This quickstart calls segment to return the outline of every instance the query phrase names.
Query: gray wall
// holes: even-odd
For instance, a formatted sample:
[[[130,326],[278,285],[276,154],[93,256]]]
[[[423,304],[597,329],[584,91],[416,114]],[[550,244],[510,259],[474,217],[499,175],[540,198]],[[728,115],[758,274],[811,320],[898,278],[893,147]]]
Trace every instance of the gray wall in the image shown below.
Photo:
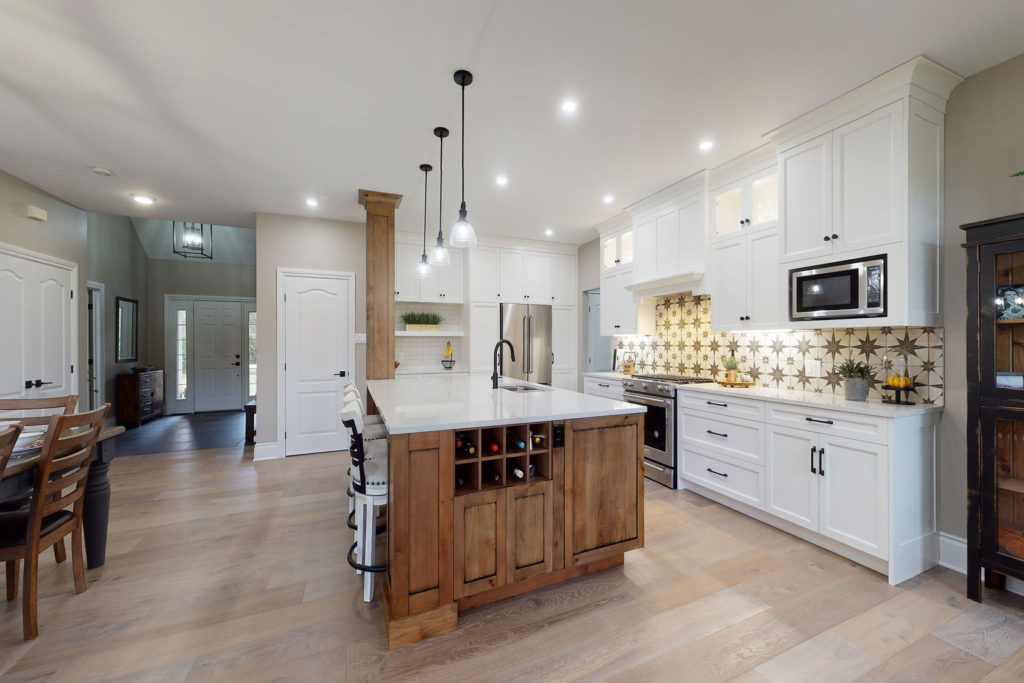
[[[940,529],[961,538],[966,535],[966,417],[965,268],[960,224],[1024,212],[1024,177],[1011,178],[1009,174],[1024,169],[1024,125],[1020,114],[1024,111],[1024,54],[969,78],[954,90],[948,103],[945,133],[945,249],[943,295],[945,338],[945,409],[941,425],[940,484]]]
[[[162,367],[162,360],[150,352],[146,331],[148,321],[152,316],[147,303],[147,259],[145,251],[130,220],[124,216],[90,213],[88,217],[88,279],[104,285],[103,319],[103,397],[116,408],[115,376],[129,371],[137,362],[115,363],[116,297],[130,298],[139,301],[138,322],[138,362]],[[82,318],[80,324],[87,327],[87,318]]]
[[[147,319],[147,326],[143,329],[147,336],[149,349],[153,364],[163,368],[165,359],[164,300],[165,295],[217,296],[232,297],[256,297],[256,266],[221,264],[205,261],[180,259],[176,261],[160,259],[149,259],[147,265],[147,307],[150,313]]]
[[[578,391],[582,391],[583,385],[583,374],[586,370],[588,352],[587,327],[587,302],[584,292],[598,288],[600,284],[600,239],[598,238],[580,246],[578,250],[578,267],[577,271],[578,283],[578,300],[577,304],[578,314],[577,336],[578,340],[577,361],[578,370],[577,387]]]
[[[278,426],[277,403],[277,372],[279,365],[277,349],[277,268],[295,268],[354,272],[356,276],[356,333],[365,333],[365,262],[365,225],[361,223],[272,214],[257,214],[257,264],[256,268],[258,360],[258,443],[263,444],[276,442]],[[355,382],[365,389],[365,344],[356,344]]]
[[[76,263],[78,267],[78,283],[76,287],[76,296],[79,302],[78,311],[78,357],[75,368],[86,368],[87,343],[86,290],[88,257],[87,252],[87,217],[85,212],[68,204],[49,194],[10,175],[0,171],[0,241],[15,246]],[[42,223],[24,217],[22,207],[26,204],[32,204],[48,211],[48,222]],[[87,372],[78,372],[79,396],[85,396],[87,389]],[[80,400],[79,404],[87,406],[87,402]]]

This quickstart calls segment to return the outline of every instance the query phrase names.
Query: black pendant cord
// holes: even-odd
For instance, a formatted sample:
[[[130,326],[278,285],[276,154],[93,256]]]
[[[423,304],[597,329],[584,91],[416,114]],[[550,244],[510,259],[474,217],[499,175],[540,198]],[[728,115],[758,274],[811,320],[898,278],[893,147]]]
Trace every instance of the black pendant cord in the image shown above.
[[[461,209],[465,211],[465,121],[465,83],[461,87],[461,174]]]
[[[443,136],[438,136],[440,141],[439,174],[439,221],[438,244],[443,244],[443,234],[442,230],[443,212]]]
[[[424,167],[424,208],[423,231],[423,240],[422,245],[423,249],[422,254],[425,258],[426,253],[425,248],[425,240],[427,221],[428,195],[428,171]]]

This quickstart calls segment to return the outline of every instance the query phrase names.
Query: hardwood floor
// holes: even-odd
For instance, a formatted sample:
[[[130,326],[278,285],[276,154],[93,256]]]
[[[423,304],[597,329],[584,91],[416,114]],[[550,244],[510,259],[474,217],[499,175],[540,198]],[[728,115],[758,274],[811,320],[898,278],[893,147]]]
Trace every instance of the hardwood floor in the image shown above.
[[[368,606],[361,601],[361,581],[344,561],[352,535],[345,525],[345,458],[334,453],[257,463],[242,458],[239,448],[116,458],[112,466],[113,501],[107,566],[88,572],[88,591],[74,595],[70,562],[55,566],[51,553],[41,558],[39,639],[22,641],[20,603],[5,603],[0,624],[0,678],[4,680],[259,681],[282,680],[499,680],[848,681],[1021,681],[1024,677],[1024,598],[990,592],[983,606],[964,597],[965,577],[940,568],[893,589],[882,576],[688,492],[673,492],[647,483],[645,549],[627,553],[625,566],[463,613],[458,630],[400,650],[386,650],[380,600]]]

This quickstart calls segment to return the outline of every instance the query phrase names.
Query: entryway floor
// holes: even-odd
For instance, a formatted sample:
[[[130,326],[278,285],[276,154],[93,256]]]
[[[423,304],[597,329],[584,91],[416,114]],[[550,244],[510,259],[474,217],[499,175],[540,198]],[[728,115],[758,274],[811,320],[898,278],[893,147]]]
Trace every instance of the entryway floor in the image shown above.
[[[117,439],[116,454],[120,456],[175,452],[244,446],[245,426],[245,411],[226,411],[167,416],[145,423],[141,427],[128,430]]]

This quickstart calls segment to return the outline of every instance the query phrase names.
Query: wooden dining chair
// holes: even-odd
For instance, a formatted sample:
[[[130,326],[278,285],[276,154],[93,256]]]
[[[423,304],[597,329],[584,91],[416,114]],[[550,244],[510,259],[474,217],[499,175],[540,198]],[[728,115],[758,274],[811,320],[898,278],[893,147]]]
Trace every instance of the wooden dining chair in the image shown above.
[[[22,431],[23,426],[19,424],[0,430],[0,478],[2,478],[3,473],[16,444],[18,438]]]
[[[49,425],[51,416],[59,414],[68,415],[74,413],[78,398],[77,394],[59,397],[23,399],[0,399],[0,421],[7,420],[17,420],[24,426],[32,426]],[[27,497],[22,497],[18,499],[0,502],[0,512],[13,511],[25,506],[28,501]],[[62,540],[53,546],[56,561],[60,563],[66,561],[66,551]],[[24,412],[36,412],[38,411],[55,411],[41,415],[25,416]]]
[[[23,589],[23,627],[25,640],[34,639],[38,634],[37,601],[38,555],[70,534],[75,593],[82,593],[86,588],[84,562],[82,519],[85,487],[93,451],[110,405],[106,404],[91,412],[51,417],[37,467],[33,496],[28,510],[0,513],[0,561],[6,562],[8,601],[16,598],[18,562],[24,560]]]

